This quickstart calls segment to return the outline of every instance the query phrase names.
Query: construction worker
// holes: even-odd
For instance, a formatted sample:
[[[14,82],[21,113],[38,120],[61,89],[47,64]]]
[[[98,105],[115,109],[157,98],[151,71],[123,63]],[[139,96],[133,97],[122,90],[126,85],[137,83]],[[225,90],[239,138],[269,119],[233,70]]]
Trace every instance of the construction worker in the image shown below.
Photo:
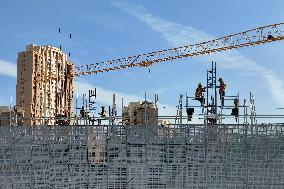
[[[106,111],[104,106],[101,107],[101,112],[99,114],[102,118],[106,117]]]
[[[235,117],[236,123],[238,121],[239,111],[239,102],[238,98],[235,98],[234,101],[234,109],[233,107],[231,115],[234,115]]]
[[[201,104],[202,107],[204,104],[205,99],[203,95],[203,92],[205,92],[205,88],[203,88],[201,83],[199,83],[197,88],[196,89],[195,96],[196,98],[195,99],[199,101]]]
[[[226,87],[226,83],[224,82],[222,78],[219,78],[218,82],[219,81],[220,82],[219,91],[221,103],[222,106],[224,106],[224,99]]]
[[[88,117],[88,114],[85,110],[84,106],[83,105],[80,111],[80,116],[83,118]]]
[[[188,120],[189,121],[193,120],[192,119],[193,114],[194,112],[194,108],[188,108],[186,109]]]

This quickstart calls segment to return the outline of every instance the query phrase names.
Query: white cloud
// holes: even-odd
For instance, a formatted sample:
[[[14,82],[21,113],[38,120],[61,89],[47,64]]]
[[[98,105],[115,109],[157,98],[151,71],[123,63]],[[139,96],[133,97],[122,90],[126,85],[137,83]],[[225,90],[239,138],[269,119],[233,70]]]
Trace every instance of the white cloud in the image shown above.
[[[9,76],[16,77],[17,73],[17,65],[13,63],[0,59],[0,74]]]
[[[197,29],[193,27],[181,25],[181,24],[165,20],[154,16],[147,11],[143,6],[132,4],[126,1],[111,1],[113,5],[135,17],[146,24],[155,31],[159,33],[163,36],[166,41],[175,46],[187,45],[205,41],[216,38],[216,37]],[[230,51],[211,55],[211,58],[218,62],[221,67],[225,69],[240,69],[243,73],[250,74],[252,73],[262,78],[265,82],[271,94],[274,99],[280,106],[284,106],[284,99],[282,96],[284,93],[284,88],[283,81],[276,76],[274,72],[246,57],[237,51]]]

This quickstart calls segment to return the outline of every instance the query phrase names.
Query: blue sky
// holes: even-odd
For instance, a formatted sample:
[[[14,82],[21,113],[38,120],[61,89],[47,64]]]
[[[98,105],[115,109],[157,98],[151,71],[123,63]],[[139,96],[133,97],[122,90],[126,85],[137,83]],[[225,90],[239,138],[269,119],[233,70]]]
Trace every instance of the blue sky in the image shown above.
[[[12,95],[15,100],[16,66],[17,53],[24,50],[27,44],[50,45],[57,46],[61,43],[65,52],[71,51],[71,59],[77,66],[115,58],[195,43],[261,26],[282,22],[284,18],[284,1],[279,0],[271,1],[260,0],[248,1],[243,0],[233,1],[220,0],[210,1],[167,0],[107,1],[98,0],[90,1],[58,1],[48,0],[38,1],[34,0],[10,1],[0,0],[1,23],[0,32],[0,84],[1,88],[0,105],[8,105]],[[250,90],[256,97],[256,109],[259,114],[272,113],[284,113],[275,107],[284,107],[284,87],[283,82],[284,68],[283,64],[284,54],[284,41],[260,46],[241,49],[232,52],[186,59],[154,65],[151,69],[151,75],[148,74],[148,69],[136,68],[96,75],[76,78],[76,90],[80,93],[88,88],[98,87],[99,101],[103,105],[110,101],[112,92],[119,93],[119,99],[123,96],[130,101],[144,99],[144,92],[147,91],[149,99],[153,99],[154,93],[158,93],[160,102],[163,106],[167,106],[169,112],[175,112],[175,107],[178,103],[179,94],[193,94],[198,82],[206,82],[206,70],[212,60],[217,62],[218,69],[218,75],[224,78],[228,86],[227,93],[233,95],[240,91],[241,98],[248,98]],[[58,36],[58,27],[62,27],[62,36]],[[73,40],[68,41],[68,35],[71,31]]]

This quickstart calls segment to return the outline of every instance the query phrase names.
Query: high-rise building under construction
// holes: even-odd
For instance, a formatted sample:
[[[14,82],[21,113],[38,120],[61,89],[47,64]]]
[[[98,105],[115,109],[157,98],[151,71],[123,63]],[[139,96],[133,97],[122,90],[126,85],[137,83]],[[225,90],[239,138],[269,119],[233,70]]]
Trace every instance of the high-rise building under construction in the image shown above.
[[[61,116],[65,116],[69,117],[73,111],[73,73],[74,67],[73,63],[67,60],[67,55],[57,48],[49,46],[45,46],[27,45],[26,51],[18,53],[17,66],[17,84],[16,105],[25,109],[24,120],[24,125],[39,125],[44,119],[44,124],[54,124],[55,121],[50,119],[52,117]]]

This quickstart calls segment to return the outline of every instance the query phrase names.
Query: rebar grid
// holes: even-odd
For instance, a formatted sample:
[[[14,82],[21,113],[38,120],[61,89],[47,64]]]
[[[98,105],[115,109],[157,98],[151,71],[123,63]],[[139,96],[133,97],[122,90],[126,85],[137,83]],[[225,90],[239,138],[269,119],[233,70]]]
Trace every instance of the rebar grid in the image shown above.
[[[152,126],[128,126],[118,125],[86,126],[40,126],[30,127],[20,126],[16,127],[6,126],[0,128],[0,188],[26,189],[31,188],[136,188],[226,188],[232,189],[243,188],[265,189],[270,188],[284,188],[284,124],[270,125],[190,125]]]

